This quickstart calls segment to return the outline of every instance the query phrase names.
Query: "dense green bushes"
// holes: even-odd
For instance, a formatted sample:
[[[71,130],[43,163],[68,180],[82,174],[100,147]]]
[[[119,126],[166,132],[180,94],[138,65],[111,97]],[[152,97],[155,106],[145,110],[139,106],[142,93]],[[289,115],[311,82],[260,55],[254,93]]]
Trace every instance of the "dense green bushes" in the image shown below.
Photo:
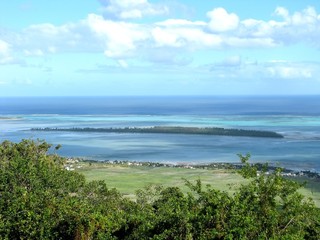
[[[319,239],[320,233],[320,212],[310,200],[305,199],[297,191],[300,185],[282,177],[279,170],[269,175],[264,171],[258,172],[257,168],[248,164],[249,156],[239,156],[244,165],[240,173],[243,177],[251,179],[247,185],[243,185],[232,195],[213,189],[209,186],[202,186],[200,181],[193,183],[186,181],[191,193],[185,194],[177,187],[164,188],[160,187],[151,187],[137,191],[137,201],[131,201],[121,196],[117,190],[108,188],[103,181],[86,182],[82,174],[64,169],[64,159],[55,154],[50,155],[47,153],[50,146],[46,142],[38,141],[24,140],[18,144],[6,141],[0,145],[0,239],[7,239]]]
[[[123,202],[125,202],[117,191],[108,189],[103,182],[96,182],[86,183],[83,175],[63,169],[64,159],[56,155],[47,155],[47,150],[51,146],[44,142],[36,142],[24,140],[19,143],[3,142],[0,147],[0,217],[1,221],[0,228],[0,239],[88,239],[89,237],[104,236],[111,236],[111,233],[121,225],[121,221],[125,221],[121,214]]]

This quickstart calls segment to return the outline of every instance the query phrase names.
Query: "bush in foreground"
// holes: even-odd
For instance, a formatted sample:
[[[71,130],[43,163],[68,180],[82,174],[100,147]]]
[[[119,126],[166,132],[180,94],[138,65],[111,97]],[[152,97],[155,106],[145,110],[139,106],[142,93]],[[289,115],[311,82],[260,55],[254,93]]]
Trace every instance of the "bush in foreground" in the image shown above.
[[[319,239],[320,233],[320,212],[309,199],[306,199],[296,191],[302,186],[283,177],[278,170],[270,174],[266,174],[266,169],[258,172],[257,168],[249,164],[249,155],[239,157],[244,166],[239,173],[250,180],[248,184],[241,186],[233,195],[213,189],[209,186],[203,187],[200,180],[195,183],[186,182],[191,192],[184,194],[179,187],[150,187],[137,191],[137,201],[131,201],[121,196],[117,190],[108,188],[103,181],[86,182],[84,176],[76,172],[68,171],[64,169],[65,160],[55,154],[48,154],[50,145],[42,141],[23,140],[19,144],[6,141],[0,145],[0,239],[7,239]]]

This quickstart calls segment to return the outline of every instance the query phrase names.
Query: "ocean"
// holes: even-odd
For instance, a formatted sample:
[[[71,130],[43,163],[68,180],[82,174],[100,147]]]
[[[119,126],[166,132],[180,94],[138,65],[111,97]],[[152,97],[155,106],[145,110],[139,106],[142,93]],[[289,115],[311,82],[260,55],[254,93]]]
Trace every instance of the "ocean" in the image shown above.
[[[307,170],[320,172],[320,96],[300,96],[230,97],[181,97],[22,97],[0,98],[0,141],[8,140],[17,142],[23,139],[43,139],[54,145],[61,144],[62,146],[58,153],[63,156],[99,160],[112,160],[145,161],[168,163],[181,163],[190,164],[218,162],[239,162],[238,154],[251,153],[251,162],[265,162],[296,170]],[[219,136],[161,134],[113,133],[79,132],[34,132],[30,128],[51,127],[64,128],[81,127],[104,128],[117,127],[150,127],[152,126],[185,126],[234,128],[275,131],[285,136],[281,139]]]

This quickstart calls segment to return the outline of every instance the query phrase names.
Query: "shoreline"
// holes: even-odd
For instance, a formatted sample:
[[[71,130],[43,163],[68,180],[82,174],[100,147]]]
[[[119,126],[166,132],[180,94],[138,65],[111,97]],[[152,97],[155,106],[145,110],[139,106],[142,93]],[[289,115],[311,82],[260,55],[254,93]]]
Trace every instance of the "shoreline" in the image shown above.
[[[57,132],[87,132],[110,133],[123,133],[160,134],[176,134],[199,135],[207,135],[222,136],[245,137],[273,138],[284,138],[284,136],[276,132],[263,130],[236,129],[234,128],[208,127],[193,127],[171,126],[154,126],[152,127],[138,127],[110,128],[95,128],[89,127],[79,128],[75,127],[71,128],[51,128],[47,127],[43,128],[30,128],[31,131]]]
[[[241,169],[245,165],[241,163],[221,162],[204,163],[196,164],[191,164],[187,163],[181,164],[166,163],[152,162],[131,161],[125,160],[98,160],[79,158],[66,158],[65,168],[72,171],[78,168],[76,164],[87,163],[91,164],[93,163],[98,164],[117,165],[131,167],[139,166],[144,167],[150,167],[154,168],[158,167],[179,168],[197,169],[216,170],[234,170],[236,171]],[[274,166],[268,163],[267,174],[276,170],[277,169],[282,169],[281,176],[296,177],[305,177],[315,179],[320,179],[320,173],[307,170],[302,170],[298,171],[283,167]],[[265,164],[263,163],[250,163],[257,167],[258,171],[262,170]]]

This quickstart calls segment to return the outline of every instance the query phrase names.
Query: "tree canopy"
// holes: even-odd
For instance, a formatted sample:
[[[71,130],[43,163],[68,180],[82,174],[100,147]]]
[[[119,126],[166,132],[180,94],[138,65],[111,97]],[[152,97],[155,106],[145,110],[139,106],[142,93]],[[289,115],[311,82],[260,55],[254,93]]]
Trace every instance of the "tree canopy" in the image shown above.
[[[319,239],[320,233],[320,211],[314,205],[310,199],[306,199],[297,191],[302,185],[281,176],[281,168],[267,175],[267,165],[262,170],[248,163],[250,156],[238,155],[244,166],[238,173],[249,179],[249,183],[241,185],[233,194],[216,190],[209,186],[203,186],[200,180],[194,183],[185,180],[190,191],[184,194],[181,189],[177,187],[150,186],[137,192],[135,202],[124,197],[115,189],[109,189],[103,181],[86,182],[84,176],[74,171],[68,171],[64,168],[65,159],[56,154],[48,154],[51,145],[43,141],[23,140],[18,143],[3,141],[0,146],[0,239],[7,239],[190,239]]]

